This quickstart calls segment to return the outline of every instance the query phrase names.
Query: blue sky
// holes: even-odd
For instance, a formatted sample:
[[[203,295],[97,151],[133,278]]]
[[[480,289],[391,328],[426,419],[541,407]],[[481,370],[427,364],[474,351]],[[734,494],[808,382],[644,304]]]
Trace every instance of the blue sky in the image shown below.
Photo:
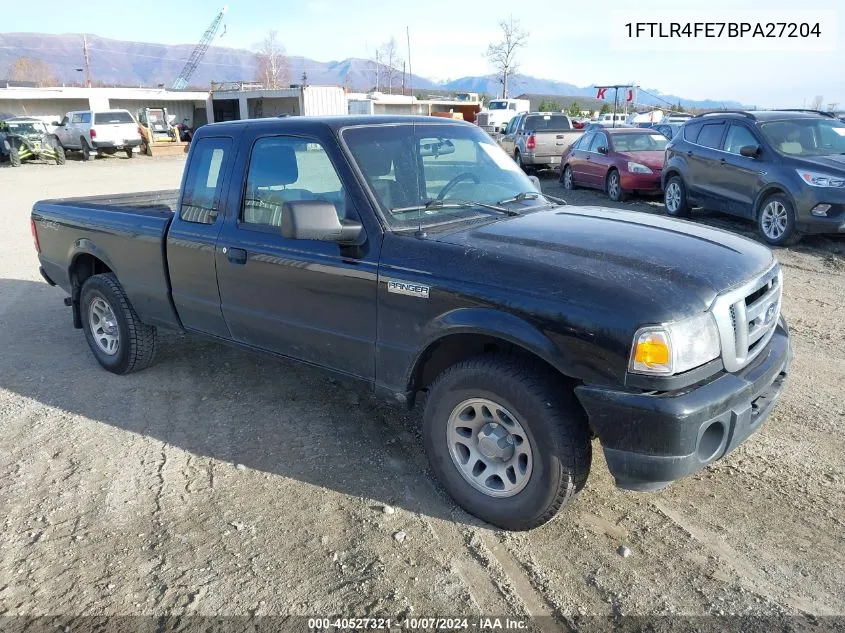
[[[840,10],[833,24],[823,24],[826,33],[835,32],[838,50],[826,52],[767,52],[755,50],[740,53],[659,51],[631,52],[613,48],[609,16],[613,10],[646,10],[645,20],[669,7],[690,6],[686,3],[645,0],[603,0],[597,3],[556,2],[542,3],[518,3],[511,0],[475,0],[469,3],[451,0],[369,0],[361,3],[348,0],[309,0],[268,3],[264,0],[229,0],[225,34],[216,44],[253,49],[269,29],[276,29],[288,53],[325,61],[371,56],[375,46],[393,36],[405,47],[405,26],[410,26],[413,73],[439,80],[491,72],[483,54],[488,43],[499,36],[497,21],[513,13],[530,33],[529,43],[520,55],[522,73],[582,85],[629,82],[690,98],[734,99],[763,106],[801,107],[817,94],[845,109],[845,73],[841,72],[845,48],[845,4],[840,0],[811,0],[805,9]],[[16,1],[5,7],[1,29],[8,32],[88,32],[111,38],[187,44],[198,39],[223,2],[175,1],[162,5],[164,18],[113,0],[86,0],[84,11],[68,11],[66,1],[42,0],[36,9]],[[708,0],[705,11],[706,19],[719,20],[720,11],[737,8],[751,10],[764,22],[776,8],[793,9],[797,3],[779,0],[737,2]]]

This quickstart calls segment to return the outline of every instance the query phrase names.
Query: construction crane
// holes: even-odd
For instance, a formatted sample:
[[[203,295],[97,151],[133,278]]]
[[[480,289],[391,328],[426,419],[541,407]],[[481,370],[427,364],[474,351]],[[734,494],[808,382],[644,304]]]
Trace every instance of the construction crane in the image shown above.
[[[228,5],[225,5],[212,22],[193,51],[173,85],[173,90],[182,90],[187,87],[189,81],[207,51],[221,24],[224,16],[228,9]]]

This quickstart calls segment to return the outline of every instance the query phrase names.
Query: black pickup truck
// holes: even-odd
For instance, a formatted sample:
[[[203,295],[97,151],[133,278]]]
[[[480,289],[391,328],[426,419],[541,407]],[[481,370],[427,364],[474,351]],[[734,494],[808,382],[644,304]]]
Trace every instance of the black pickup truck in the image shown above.
[[[69,293],[65,301],[97,360],[105,369],[122,375],[149,366],[155,355],[157,328],[174,328],[313,365],[364,383],[389,401],[409,407],[424,393],[423,439],[433,470],[447,490],[467,511],[506,529],[528,529],[546,522],[585,485],[591,465],[592,440],[597,437],[618,487],[641,491],[658,489],[723,457],[759,427],[780,394],[791,357],[788,329],[780,314],[783,275],[770,249],[742,237],[678,220],[606,208],[576,208],[546,196],[484,132],[471,124],[425,117],[278,118],[213,124],[196,131],[179,191],[37,202],[32,213],[32,229],[44,279]]]

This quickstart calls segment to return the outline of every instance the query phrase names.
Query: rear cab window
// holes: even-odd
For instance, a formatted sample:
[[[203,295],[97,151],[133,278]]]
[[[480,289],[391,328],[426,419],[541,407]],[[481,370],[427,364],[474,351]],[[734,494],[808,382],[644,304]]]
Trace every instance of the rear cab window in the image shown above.
[[[547,114],[549,115],[531,115],[526,117],[525,122],[525,129],[537,132],[542,132],[567,131],[572,129],[568,117],[564,115]]]
[[[186,176],[184,190],[179,212],[182,221],[200,224],[213,224],[216,220],[219,209],[225,162],[231,156],[232,139],[228,137],[206,137],[194,142],[190,162]]]
[[[105,112],[97,112],[94,116],[94,124],[97,125],[122,124],[134,124],[134,120],[129,112],[125,111],[109,111]]]

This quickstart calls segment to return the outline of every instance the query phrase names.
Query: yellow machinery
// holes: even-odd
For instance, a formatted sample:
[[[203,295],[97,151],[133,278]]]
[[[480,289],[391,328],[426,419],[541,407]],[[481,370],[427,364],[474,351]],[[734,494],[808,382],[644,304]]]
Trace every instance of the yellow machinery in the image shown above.
[[[188,143],[180,141],[178,129],[169,122],[166,108],[144,108],[138,111],[138,121],[142,137],[141,152],[149,156],[178,155],[186,152]]]

